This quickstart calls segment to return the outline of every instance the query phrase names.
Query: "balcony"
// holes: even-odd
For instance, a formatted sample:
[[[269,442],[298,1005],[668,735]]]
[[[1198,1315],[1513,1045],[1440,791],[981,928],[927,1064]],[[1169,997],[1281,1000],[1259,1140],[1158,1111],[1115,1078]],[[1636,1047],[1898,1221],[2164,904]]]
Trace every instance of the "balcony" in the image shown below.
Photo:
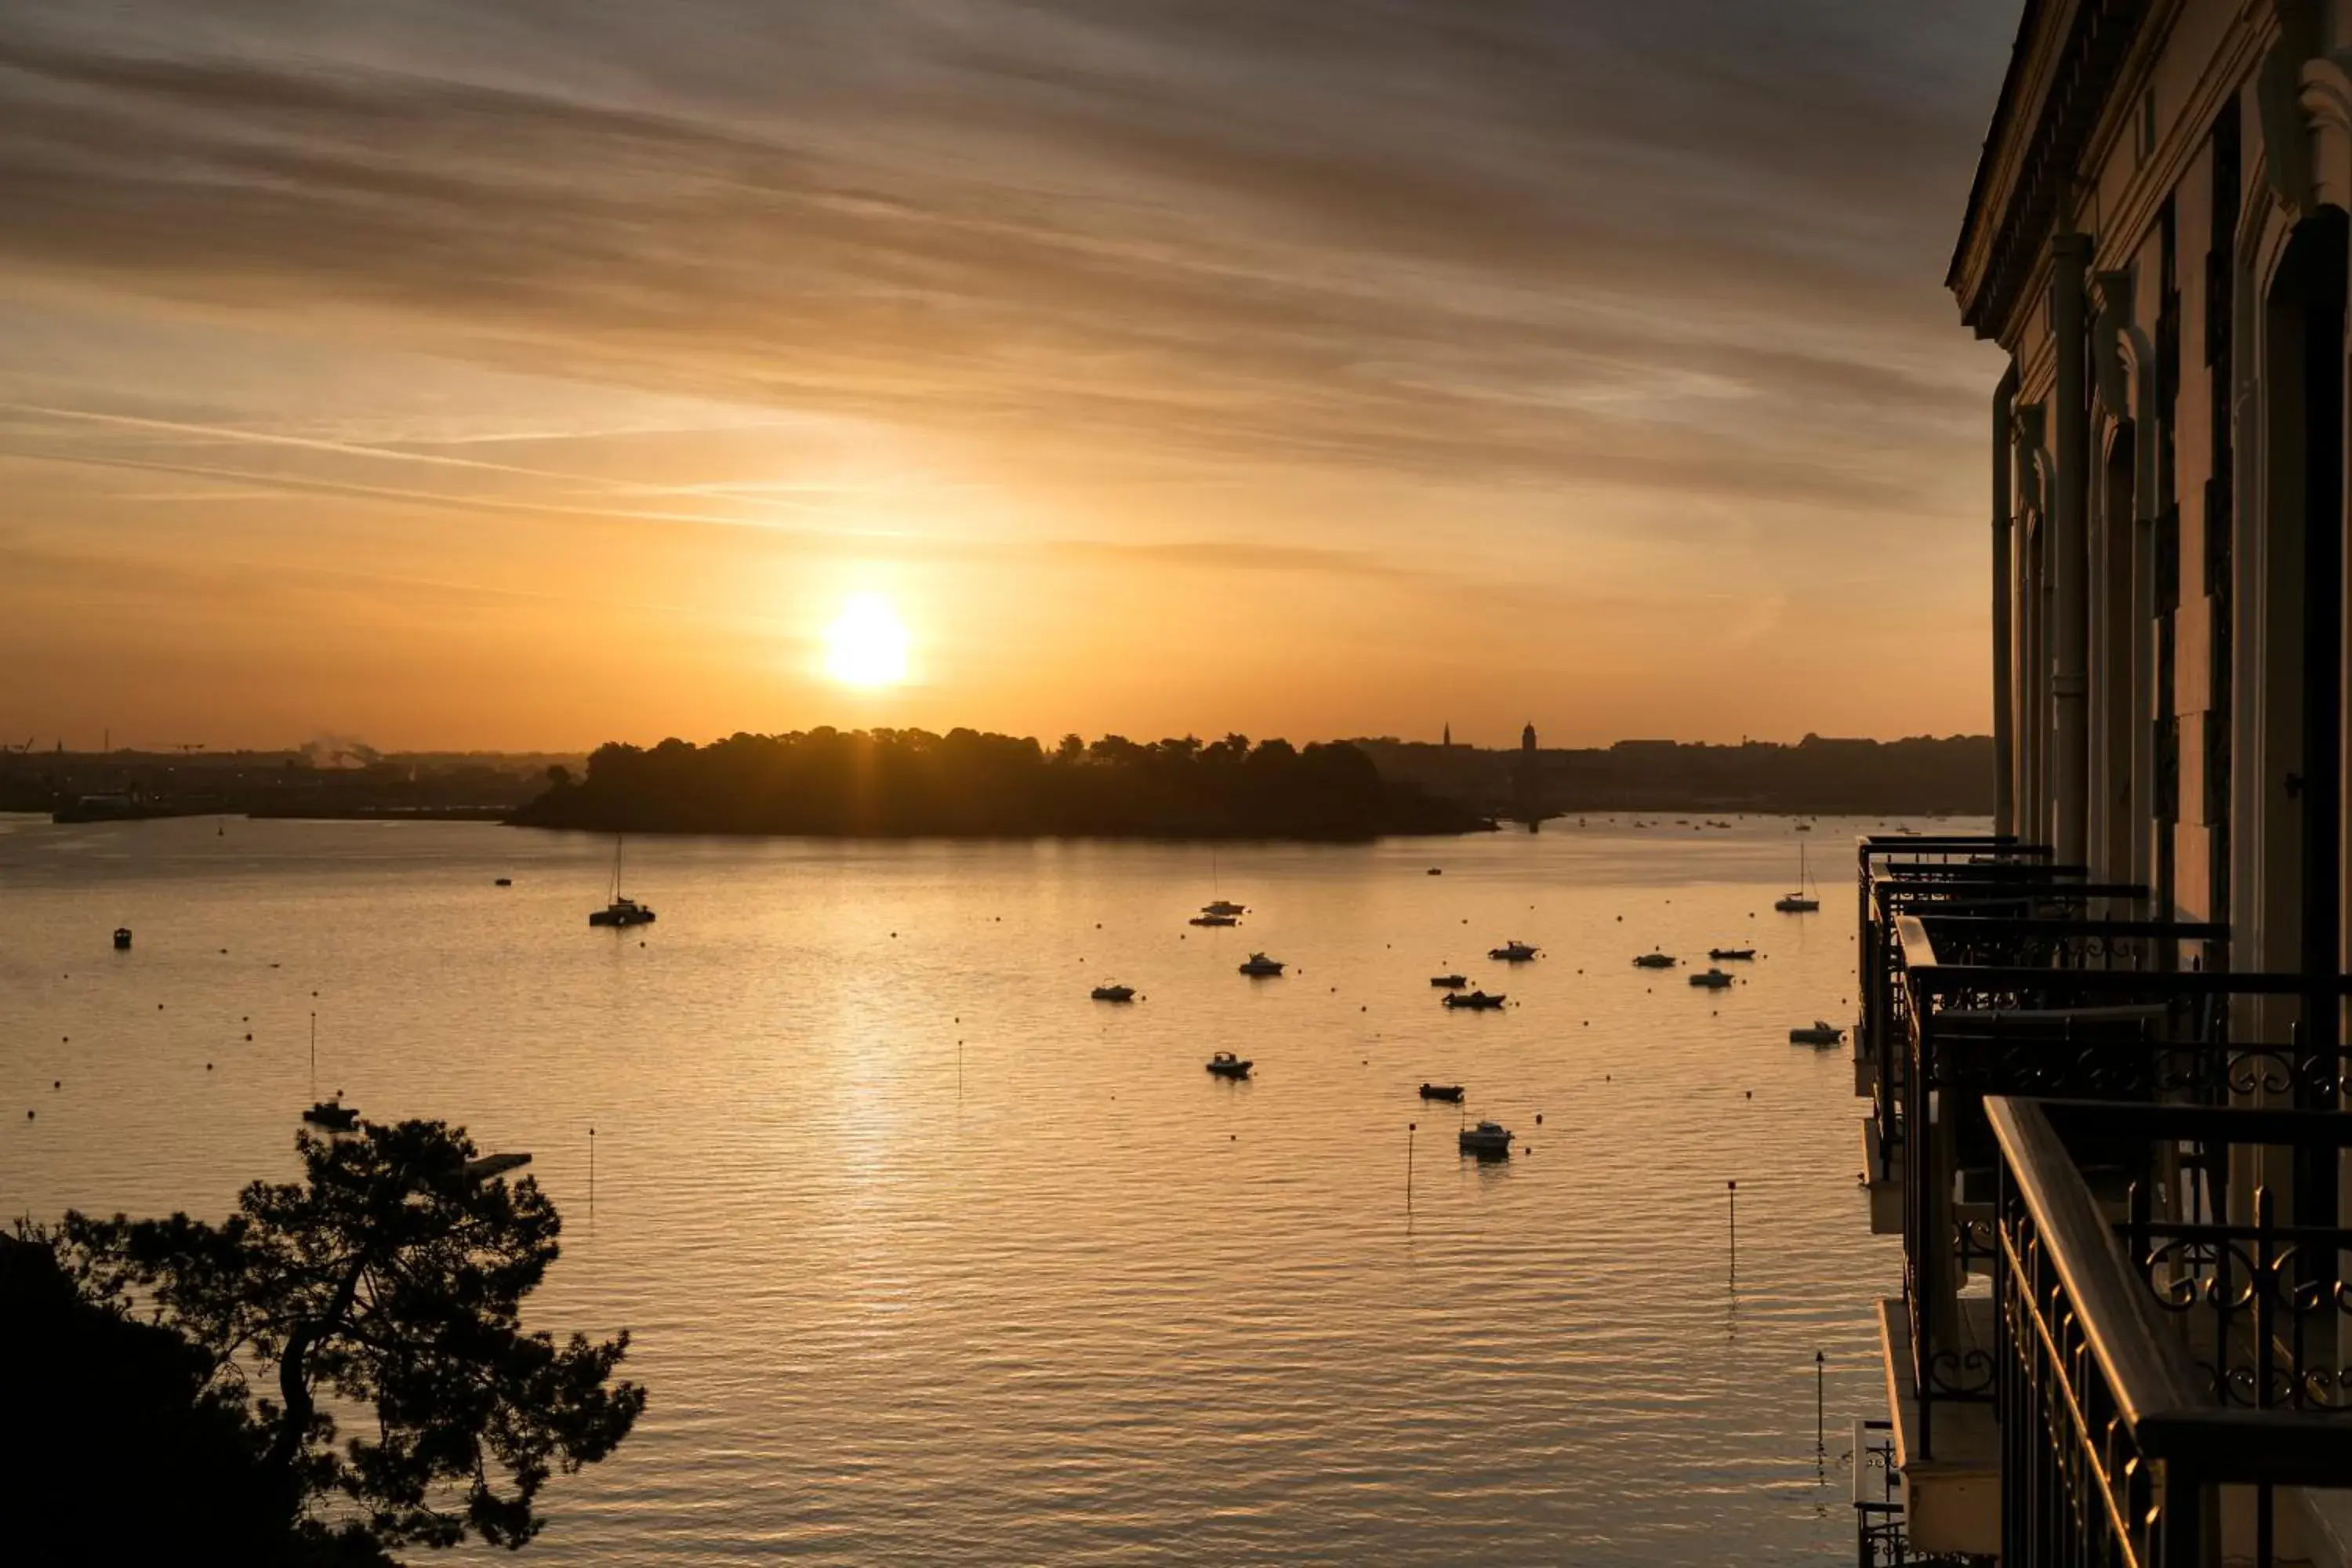
[[[2000,1436],[2000,1553],[2006,1562],[2207,1567],[2345,1562],[2350,1510],[2352,1448],[2352,1302],[2345,1283],[2352,1237],[2338,1215],[2333,1176],[2352,1140],[2352,1119],[2334,1111],[2126,1105],[1992,1096],[1984,1107],[2000,1157],[1992,1232],[1993,1384]],[[2128,1184],[2120,1215],[2107,1195],[2117,1175]],[[2296,1178],[2317,1167],[2331,1178],[2316,1185]],[[2288,1175],[2284,1191],[2261,1177],[2265,1170]]]
[[[1998,1298],[2001,1153],[1988,1109],[1994,1101],[2040,1095],[2156,1111],[2221,1111],[2230,1107],[2336,1110],[2352,1084],[2352,1056],[2337,1044],[2336,1018],[2352,984],[2334,976],[2238,973],[2226,969],[2228,930],[2215,924],[2148,919],[2137,887],[2094,884],[2025,846],[1951,847],[1937,858],[1921,858],[1908,840],[1864,844],[1857,1086],[1873,1102],[1863,1147],[1874,1228],[1905,1236],[1903,1294],[1882,1304],[1893,1447],[1909,1548],[1928,1552],[1997,1553],[2020,1500],[2018,1436],[2003,1405],[2002,1310]],[[2102,1223],[2128,1224],[2136,1191],[2156,1192],[2134,1147],[2089,1133],[2075,1150],[2077,1177]],[[2290,1153],[2238,1153],[2237,1191],[2260,1172],[2281,1192],[2327,1193],[2326,1218],[2334,1222],[2338,1150],[2315,1142]],[[2352,1351],[2335,1375],[2352,1381]]]

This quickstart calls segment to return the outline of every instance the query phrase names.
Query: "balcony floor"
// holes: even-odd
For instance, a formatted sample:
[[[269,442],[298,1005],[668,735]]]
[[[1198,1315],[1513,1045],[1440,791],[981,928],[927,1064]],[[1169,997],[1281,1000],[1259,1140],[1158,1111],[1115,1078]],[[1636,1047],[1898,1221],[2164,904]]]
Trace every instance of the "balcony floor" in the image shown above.
[[[1897,1466],[1902,1475],[1907,1535],[1914,1552],[1999,1553],[2000,1479],[1999,1433],[1990,1404],[1937,1403],[1934,1418],[1934,1457],[1919,1455],[1916,1394],[1913,1375],[1908,1318],[1900,1298],[1881,1300],[1879,1319]],[[1968,1298],[1960,1301],[1962,1342],[1990,1353],[1992,1347],[1992,1304],[1989,1298]]]

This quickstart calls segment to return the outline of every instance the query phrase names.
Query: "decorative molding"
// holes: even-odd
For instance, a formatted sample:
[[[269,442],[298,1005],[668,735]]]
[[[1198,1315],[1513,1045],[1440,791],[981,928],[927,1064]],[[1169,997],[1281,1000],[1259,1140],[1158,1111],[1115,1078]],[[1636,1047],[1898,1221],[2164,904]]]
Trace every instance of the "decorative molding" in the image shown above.
[[[2299,70],[2296,105],[2306,134],[2302,145],[2304,189],[2309,204],[2298,210],[2305,217],[2323,204],[2352,208],[2352,50],[2340,50],[2304,61]]]
[[[2146,371],[2154,364],[2153,346],[2133,322],[2137,275],[2135,268],[2098,271],[2092,281],[2098,305],[2092,330],[2095,380],[2100,403],[2111,416],[2118,420],[2134,418],[2143,400],[2135,395],[2141,391]]]
[[[2011,427],[2015,456],[2014,468],[2018,493],[2018,513],[2037,521],[2045,513],[2046,483],[2052,460],[2044,444],[2047,426],[2047,411],[2043,403],[2019,403],[2012,410]]]
[[[2313,125],[2304,99],[2305,67],[2323,53],[2320,0],[2274,0],[2279,33],[2258,67],[2255,79],[2256,98],[2266,154],[2263,163],[2272,193],[2279,205],[2307,217],[2317,206],[2310,145]]]

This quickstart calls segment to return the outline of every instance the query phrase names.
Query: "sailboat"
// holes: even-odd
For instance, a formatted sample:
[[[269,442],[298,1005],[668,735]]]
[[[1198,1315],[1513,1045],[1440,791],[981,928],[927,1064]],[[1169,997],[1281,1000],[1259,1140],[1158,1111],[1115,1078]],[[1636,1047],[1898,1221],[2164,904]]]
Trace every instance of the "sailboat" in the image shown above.
[[[1229,925],[1237,923],[1237,917],[1246,912],[1245,906],[1215,896],[1211,902],[1202,907],[1202,918],[1197,918],[1189,922],[1197,925]],[[1212,849],[1213,893],[1218,892],[1217,860],[1215,852]]]
[[[1800,841],[1800,885],[1798,889],[1784,896],[1776,901],[1773,907],[1779,913],[1817,912],[1820,908],[1819,899],[1809,893],[1811,883],[1805,862],[1805,844]]]
[[[588,921],[592,926],[627,927],[655,921],[656,915],[653,910],[620,893],[623,846],[622,836],[615,835],[615,847],[609,901],[606,909],[590,913]]]

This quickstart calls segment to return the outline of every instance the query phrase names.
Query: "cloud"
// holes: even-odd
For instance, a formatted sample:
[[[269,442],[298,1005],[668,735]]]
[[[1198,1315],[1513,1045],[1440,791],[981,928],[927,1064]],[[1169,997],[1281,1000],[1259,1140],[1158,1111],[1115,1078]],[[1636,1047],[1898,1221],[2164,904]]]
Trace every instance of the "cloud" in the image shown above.
[[[257,2],[185,8],[152,0],[83,17],[11,13],[0,28],[0,261],[185,301],[343,315],[488,362],[882,422],[987,448],[1108,445],[1174,467],[1244,462],[1454,480],[1472,475],[1881,512],[1916,504],[1910,470],[1976,409],[1967,355],[1930,281],[1965,184],[1999,29],[1968,29],[1860,4],[1568,5],[1523,0],[1081,4],[1064,0],[778,7],[687,0],[656,26],[619,5],[572,7],[561,30],[455,5],[320,5],[298,26]]]

